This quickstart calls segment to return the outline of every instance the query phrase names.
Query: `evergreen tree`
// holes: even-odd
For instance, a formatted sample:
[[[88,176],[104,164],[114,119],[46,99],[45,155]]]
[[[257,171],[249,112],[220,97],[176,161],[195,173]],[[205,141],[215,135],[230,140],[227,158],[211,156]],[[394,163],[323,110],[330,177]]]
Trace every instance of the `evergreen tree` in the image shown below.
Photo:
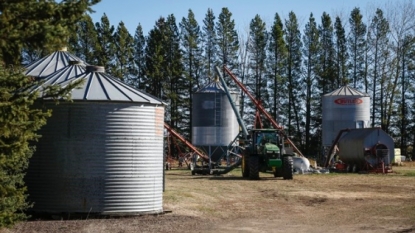
[[[85,14],[82,18],[77,24],[76,32],[70,39],[69,47],[69,51],[71,51],[77,56],[86,62],[90,64],[96,64],[97,62],[95,50],[97,46],[97,34],[92,19],[89,15]]]
[[[202,58],[202,51],[203,53],[202,44],[202,36],[200,28],[196,20],[195,21],[195,16],[191,10],[189,9],[188,18],[183,18],[180,24],[181,32],[181,42],[183,53],[183,60],[186,78],[190,81],[190,86],[189,93],[191,94],[194,88],[200,88],[202,83],[201,78],[203,65]]]
[[[298,145],[303,145],[303,140],[301,126],[303,124],[302,111],[301,111],[303,104],[302,99],[303,89],[300,81],[302,76],[301,67],[302,60],[301,49],[302,48],[301,35],[297,18],[294,12],[291,11],[289,14],[289,18],[285,21],[285,39],[287,47],[287,72],[288,94],[288,107],[287,118],[288,134],[295,136],[295,140]]]
[[[253,73],[254,80],[255,86],[255,95],[258,100],[264,99],[265,96],[261,95],[266,93],[266,87],[267,81],[263,78],[265,67],[266,53],[267,37],[266,24],[262,20],[259,15],[256,15],[254,19],[251,21],[250,26],[248,46],[248,51],[250,55],[250,62],[249,66]]]
[[[203,31],[202,36],[204,55],[204,67],[205,71],[204,74],[208,77],[213,77],[216,71],[215,70],[215,66],[217,62],[217,43],[216,38],[215,21],[215,17],[213,11],[209,8],[203,21],[204,25],[203,26]],[[203,80],[206,81],[201,83],[203,86],[207,80]]]
[[[395,113],[402,113],[403,108],[401,108],[402,95],[412,96],[412,93],[404,92],[402,90],[414,90],[406,89],[408,84],[412,84],[414,82],[403,82],[403,80],[407,80],[408,76],[409,61],[413,58],[413,53],[412,53],[414,40],[413,39],[413,30],[415,23],[415,18],[412,16],[415,15],[415,4],[411,1],[394,1],[385,9],[390,28],[390,36],[387,37],[392,41],[389,45],[391,53],[388,66],[386,70],[389,71],[389,75],[384,79],[390,81],[390,85],[387,85],[387,100],[385,104],[386,110],[385,109],[386,118],[384,122],[386,131],[394,137],[399,138],[398,132],[400,132],[402,123],[400,120],[402,116]],[[401,147],[401,153],[405,155],[407,147]],[[405,83],[403,87],[401,85]]]
[[[305,143],[306,147],[304,152],[307,154],[310,154],[312,149],[311,146],[311,135],[312,131],[320,130],[321,123],[318,119],[322,117],[321,109],[321,105],[319,99],[318,91],[316,85],[316,78],[318,70],[320,45],[319,42],[319,33],[315,19],[311,13],[309,19],[306,25],[303,37],[303,46],[304,64],[306,72],[305,77],[304,83],[306,88],[305,93]],[[312,122],[315,122],[313,129],[312,128]],[[314,148],[314,152],[318,147]],[[318,132],[316,136],[319,136]]]
[[[164,32],[166,25],[165,18],[161,17],[157,20],[155,27],[151,30],[149,32],[147,39],[147,45],[145,50],[146,58],[146,73],[145,75],[149,78],[143,84],[146,92],[155,96],[161,99],[163,96],[162,90],[163,90],[165,84],[163,83],[165,75],[164,70],[165,57],[164,52],[164,45],[165,41],[164,36]]]
[[[414,35],[407,35],[404,39],[402,45],[403,51],[402,51],[400,63],[401,63],[401,97],[400,102],[398,106],[400,111],[398,123],[398,130],[400,137],[400,147],[405,155],[407,151],[406,149],[408,145],[410,128],[411,116],[409,115],[410,111],[410,104],[414,101],[409,98],[410,93],[415,91],[413,84],[415,77],[414,73],[414,69],[415,39]]]
[[[127,79],[126,82],[131,85],[139,89],[144,89],[143,85],[146,81],[146,75],[145,77],[146,69],[145,59],[146,55],[145,52],[146,45],[146,41],[143,32],[141,24],[139,24],[136,29],[134,37],[133,58],[134,62],[134,66],[131,72],[132,76]]]
[[[322,21],[319,27],[320,49],[320,55],[319,53],[320,60],[318,76],[319,74],[319,84],[321,92],[324,94],[337,88],[340,85],[337,83],[335,83],[335,55],[333,39],[333,27],[331,19],[329,15],[324,11],[321,19]]]
[[[70,0],[57,2],[53,1],[20,0],[14,1],[2,1],[0,4],[0,34],[2,35],[0,39],[0,59],[6,66],[11,65],[20,65],[22,62],[22,52],[24,48],[27,51],[42,51],[42,55],[61,48],[67,46],[69,35],[74,32],[76,23],[86,11],[90,11],[90,7],[101,0]]]
[[[350,33],[348,38],[348,42],[350,53],[350,61],[349,65],[351,73],[352,78],[351,82],[354,88],[359,88],[363,82],[365,88],[365,92],[367,93],[368,83],[366,79],[364,81],[365,73],[364,60],[366,44],[365,36],[366,34],[366,26],[363,22],[363,17],[360,12],[360,8],[354,8],[351,13],[349,20],[350,26]]]
[[[188,113],[190,108],[188,100],[190,97],[188,91],[190,87],[189,81],[184,77],[183,73],[184,73],[182,52],[180,48],[180,40],[179,31],[177,27],[175,18],[172,14],[167,17],[165,32],[165,55],[166,59],[164,62],[165,72],[165,76],[168,80],[167,83],[168,85],[165,91],[166,93],[166,99],[169,103],[169,106],[166,112],[169,116],[170,120],[170,126],[177,129],[182,134],[189,137],[190,131],[189,118]]]
[[[335,83],[340,86],[342,86],[348,84],[349,80],[348,79],[348,69],[347,64],[349,57],[347,46],[347,41],[344,27],[343,26],[340,17],[337,16],[335,22],[334,26],[335,34],[335,59],[336,57],[335,64],[336,68],[335,70],[336,78]]]
[[[248,43],[248,52],[250,59],[249,64],[248,64],[251,72],[250,76],[255,86],[254,87],[255,98],[265,107],[268,105],[268,100],[267,81],[265,75],[266,48],[267,44],[267,37],[266,24],[262,20],[259,15],[256,15],[254,19],[251,20],[250,27]]]
[[[188,89],[186,94],[183,99],[186,100],[185,105],[188,110],[189,114],[189,129],[192,124],[192,99],[191,97],[195,88],[198,89],[200,88],[202,81],[203,62],[202,55],[202,38],[200,28],[196,20],[193,12],[189,10],[187,18],[183,18],[180,24],[181,32],[181,43],[183,50],[183,55],[184,75],[187,80],[188,84]],[[192,138],[190,130],[189,134],[189,138]]]
[[[35,148],[28,143],[37,140],[40,136],[35,132],[46,123],[46,120],[51,114],[50,110],[45,112],[39,109],[32,109],[31,107],[37,98],[37,93],[30,94],[16,91],[18,89],[23,89],[27,87],[31,84],[28,78],[22,75],[21,71],[17,69],[9,70],[0,65],[0,113],[0,129],[2,133],[0,137],[0,222],[0,227],[11,225],[16,221],[25,219],[24,211],[31,206],[26,200],[27,196],[26,191],[27,191],[23,179],[28,165],[29,159],[32,155]]]
[[[36,132],[44,125],[51,112],[46,110],[38,109],[33,105],[39,94],[23,92],[31,85],[40,85],[23,75],[23,70],[19,68],[22,57],[22,50],[26,54],[33,52],[40,54],[49,52],[67,45],[68,35],[74,31],[74,26],[81,16],[93,5],[100,1],[96,0],[70,0],[57,2],[53,1],[19,0],[17,1],[1,1],[0,6],[0,64],[0,129],[1,133],[0,138],[0,227],[9,226],[18,221],[26,218],[25,211],[32,205],[26,201],[27,196],[24,178],[29,160],[33,153],[34,149],[33,143],[40,137]],[[49,95],[56,98],[60,95],[67,97],[68,91],[75,87],[71,85],[62,90],[52,86]]]
[[[274,118],[278,122],[282,122],[283,119],[284,105],[287,88],[286,83],[286,68],[285,70],[287,59],[287,48],[284,40],[284,36],[283,23],[277,12],[274,18],[274,22],[271,28],[269,39],[267,61],[269,70],[269,74],[272,80],[270,87],[273,98],[272,98],[272,108],[270,112]]]
[[[218,50],[218,57],[219,57],[218,61],[221,66],[225,64],[230,71],[237,65],[237,61],[239,44],[238,35],[235,29],[235,23],[233,19],[231,19],[232,15],[228,8],[224,7],[219,15],[218,20],[216,24],[217,40]],[[232,81],[231,88],[236,86]]]
[[[101,22],[97,22],[95,25],[96,28],[98,41],[96,50],[96,55],[97,61],[99,66],[104,66],[107,73],[113,74],[114,66],[115,60],[114,62],[115,51],[114,30],[114,26],[111,25],[109,20],[105,13],[101,18]]]
[[[118,26],[114,36],[115,36],[115,64],[114,69],[112,72],[113,76],[121,79],[127,82],[131,76],[130,72],[132,71],[133,67],[133,55],[134,39],[130,34],[122,21],[121,21]]]
[[[367,42],[370,48],[371,55],[372,61],[372,76],[372,123],[372,127],[375,127],[375,121],[379,122],[379,118],[375,115],[379,110],[380,104],[379,100],[377,96],[378,90],[378,84],[379,82],[382,64],[380,64],[381,56],[387,49],[388,44],[388,40],[387,36],[389,31],[389,26],[387,20],[383,16],[383,12],[379,9],[377,9],[376,14],[373,18],[369,27],[368,34]]]

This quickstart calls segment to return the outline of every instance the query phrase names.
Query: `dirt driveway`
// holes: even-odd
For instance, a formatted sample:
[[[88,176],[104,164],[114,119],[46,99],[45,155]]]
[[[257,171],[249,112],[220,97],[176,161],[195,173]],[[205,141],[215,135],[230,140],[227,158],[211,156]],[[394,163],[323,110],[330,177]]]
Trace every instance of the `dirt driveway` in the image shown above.
[[[298,233],[305,232],[309,233],[318,232],[391,232],[402,233],[415,232],[415,164],[394,168],[395,174],[317,174],[295,175],[293,180],[276,179],[266,174],[261,174],[261,181],[252,181],[241,178],[240,169],[222,176],[197,175],[192,176],[189,170],[174,170],[166,171],[166,183],[164,195],[164,208],[168,213],[161,215],[153,215],[119,218],[115,219],[59,220],[50,221],[38,220],[21,223],[10,229],[0,230],[1,233],[22,232],[86,232],[90,233],[101,232],[233,232],[293,232]]]

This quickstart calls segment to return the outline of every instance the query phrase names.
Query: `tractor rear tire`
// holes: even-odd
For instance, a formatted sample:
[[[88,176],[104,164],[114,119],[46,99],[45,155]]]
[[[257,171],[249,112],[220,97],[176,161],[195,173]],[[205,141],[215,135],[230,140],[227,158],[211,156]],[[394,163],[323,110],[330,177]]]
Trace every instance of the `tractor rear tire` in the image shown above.
[[[259,179],[259,161],[258,156],[250,156],[249,159],[249,177],[251,180],[255,180]]]
[[[250,173],[249,172],[250,168],[249,167],[249,157],[244,155],[242,158],[241,168],[242,172],[242,177],[247,178],[248,178]]]
[[[293,158],[290,156],[285,156],[284,158],[283,156],[282,167],[283,178],[284,180],[291,179],[289,180],[293,179]]]

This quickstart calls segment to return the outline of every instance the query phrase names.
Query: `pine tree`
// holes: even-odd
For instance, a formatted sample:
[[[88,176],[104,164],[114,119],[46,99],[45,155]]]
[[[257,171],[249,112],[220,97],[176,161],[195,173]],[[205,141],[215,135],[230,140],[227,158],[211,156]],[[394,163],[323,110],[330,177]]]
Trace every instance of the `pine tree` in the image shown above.
[[[183,135],[188,137],[190,134],[190,126],[189,121],[190,119],[187,113],[190,108],[188,100],[186,101],[189,97],[187,92],[189,89],[190,82],[184,77],[183,58],[182,51],[180,47],[180,39],[179,32],[174,15],[171,14],[167,17],[165,35],[166,40],[165,43],[165,53],[166,59],[164,64],[166,77],[168,78],[165,98],[170,104],[166,112],[169,114],[170,121],[170,125],[178,130]]]
[[[319,85],[322,92],[324,94],[337,88],[339,84],[335,83],[335,55],[333,39],[333,27],[332,23],[331,18],[325,11],[321,18],[322,21],[319,27],[320,49],[320,63],[318,75],[319,75]]]
[[[301,69],[302,58],[301,49],[302,48],[301,35],[297,18],[294,12],[291,11],[289,14],[289,18],[285,21],[285,39],[287,47],[287,72],[288,94],[288,108],[287,117],[288,135],[295,135],[295,139],[301,147],[303,144],[301,127],[302,123],[302,113],[301,109],[303,104],[301,100],[304,99],[301,97],[303,89],[300,80],[302,74]]]
[[[67,46],[69,35],[74,32],[76,23],[86,11],[90,11],[90,7],[101,0],[70,0],[57,2],[53,1],[20,0],[14,1],[2,1],[0,4],[0,36],[0,59],[6,66],[11,65],[20,65],[22,62],[22,51],[42,51],[42,55],[61,48]]]
[[[320,45],[319,42],[319,33],[315,19],[311,13],[309,19],[305,27],[303,38],[303,46],[304,64],[306,72],[305,77],[304,83],[306,87],[305,102],[305,143],[306,147],[304,152],[307,154],[310,154],[312,149],[311,144],[312,122],[316,122],[313,128],[313,131],[320,130],[321,125],[319,119],[322,115],[321,110],[321,105],[319,100],[318,100],[320,96],[316,94],[318,91],[316,85],[316,77],[318,72],[319,56]],[[315,150],[318,148],[312,148]]]
[[[272,102],[273,105],[271,111],[272,116],[278,121],[276,122],[281,122],[283,117],[284,108],[285,94],[287,90],[286,81],[286,69],[285,69],[287,58],[287,48],[284,40],[284,36],[283,23],[279,15],[276,13],[274,18],[274,22],[271,28],[269,39],[267,60],[269,70],[269,74],[272,80],[271,84]]]
[[[114,31],[115,29],[113,25],[111,25],[109,20],[105,13],[101,18],[101,22],[96,22],[95,26],[97,33],[98,42],[97,44],[97,48],[95,49],[96,53],[97,62],[99,66],[104,66],[107,73],[112,74],[114,69],[115,57],[114,59],[115,53],[115,48]]]
[[[91,17],[86,14],[82,18],[77,24],[76,34],[75,32],[70,40],[69,46],[69,51],[71,51],[77,56],[86,62],[90,64],[96,64],[97,62],[95,50],[97,46],[97,34]]]
[[[209,8],[203,21],[204,24],[202,37],[204,54],[204,66],[205,72],[204,72],[207,76],[208,77],[213,77],[216,71],[215,70],[215,66],[217,62],[217,43],[216,38],[215,21],[215,17],[213,11]],[[203,80],[205,81],[200,84],[202,85],[209,80]]]
[[[121,79],[124,81],[128,80],[131,75],[130,73],[133,68],[133,53],[134,39],[130,34],[122,21],[121,21],[118,26],[116,31],[114,35],[115,41],[115,64],[114,69],[112,72],[113,76]]]
[[[364,60],[366,44],[365,36],[366,34],[366,25],[362,22],[363,17],[360,12],[360,8],[354,8],[351,13],[349,20],[350,26],[350,33],[348,38],[348,42],[350,53],[350,57],[351,59],[349,65],[351,73],[352,79],[352,83],[354,88],[360,87],[363,82],[365,89],[366,93],[368,86],[367,80],[364,80],[365,74]]]
[[[200,28],[195,18],[195,16],[191,10],[189,10],[187,18],[183,18],[180,24],[181,32],[181,43],[183,50],[183,56],[184,74],[187,80],[188,84],[188,89],[186,94],[182,98],[187,101],[185,103],[186,108],[190,114],[189,117],[189,129],[192,124],[191,120],[192,118],[192,99],[191,97],[195,88],[200,88],[202,81],[201,82],[203,69],[202,48],[201,33]],[[189,138],[192,138],[190,130],[189,134]]]
[[[183,18],[180,24],[181,32],[181,43],[183,50],[183,60],[185,68],[185,76],[190,80],[191,89],[189,89],[189,93],[191,93],[193,88],[198,88],[202,85],[201,78],[202,70],[203,66],[202,57],[203,50],[201,46],[202,46],[202,34],[199,26],[196,20],[193,12],[189,9],[188,18]]]
[[[146,69],[145,60],[146,54],[145,56],[146,41],[143,32],[141,24],[139,24],[136,29],[134,37],[134,43],[133,52],[134,66],[131,73],[132,73],[132,77],[129,78],[125,81],[129,84],[139,89],[144,89],[143,87],[143,83],[145,83],[146,75],[145,77]]]
[[[410,104],[414,100],[407,96],[409,93],[414,92],[413,80],[414,76],[414,68],[415,40],[414,35],[407,35],[403,41],[403,48],[401,60],[401,99],[399,105],[400,112],[399,116],[398,125],[400,137],[400,147],[403,154],[407,154],[407,148],[410,135],[408,133],[410,129],[411,116],[409,115],[410,109]]]
[[[348,71],[347,62],[349,58],[349,56],[347,46],[347,41],[344,27],[343,26],[340,17],[337,16],[335,22],[334,26],[335,34],[335,54],[336,52],[335,58],[336,56],[335,64],[336,68],[335,72],[336,74],[336,79],[335,81],[337,85],[341,86],[345,85],[349,83],[348,76]]]
[[[267,44],[267,37],[266,24],[262,20],[259,15],[256,15],[254,19],[251,20],[250,27],[248,43],[248,47],[247,47],[250,60],[248,65],[252,74],[248,75],[253,79],[251,81],[255,84],[254,89],[255,97],[258,101],[262,102],[262,104],[265,108],[268,104],[268,99],[269,97],[267,89],[267,81],[265,75],[266,48]],[[254,108],[254,106],[250,105]]]
[[[383,16],[383,12],[379,9],[377,9],[376,14],[371,21],[371,23],[368,31],[368,35],[367,42],[370,48],[372,64],[372,76],[372,123],[372,127],[376,126],[375,125],[375,121],[378,121],[379,119],[376,115],[380,106],[380,104],[377,96],[378,92],[378,85],[380,77],[381,69],[380,58],[384,51],[387,50],[388,42],[387,36],[389,31],[389,26],[387,20]]]
[[[239,44],[238,35],[235,29],[235,23],[233,19],[231,19],[232,15],[228,8],[224,7],[219,15],[216,25],[217,39],[219,63],[221,66],[226,65],[230,71],[237,65],[237,61]],[[232,87],[236,86],[232,81],[230,86]]]
[[[0,227],[11,225],[16,221],[25,219],[24,211],[32,205],[25,202],[27,195],[25,186],[23,180],[28,165],[29,159],[32,155],[35,148],[28,143],[38,140],[39,136],[35,132],[46,123],[46,118],[50,117],[51,111],[44,112],[39,109],[30,109],[37,97],[37,92],[32,94],[17,92],[16,89],[22,89],[30,85],[30,80],[26,77],[22,75],[20,70],[12,69],[8,70],[0,65],[0,113],[0,130],[2,133],[0,137],[0,222]]]
[[[145,74],[148,78],[144,84],[145,91],[161,99],[163,95],[162,91],[164,86],[163,81],[165,76],[164,69],[165,58],[164,51],[163,47],[165,42],[164,35],[165,22],[165,18],[161,17],[157,20],[155,27],[151,30],[149,32],[147,39],[147,45],[145,50],[146,58],[146,74]]]
[[[24,178],[27,167],[34,150],[34,144],[40,136],[35,132],[46,123],[47,118],[51,115],[50,111],[37,108],[33,105],[38,98],[38,94],[25,92],[30,85],[40,85],[23,75],[23,71],[20,67],[23,49],[26,55],[33,52],[40,54],[49,52],[67,45],[69,34],[75,30],[74,25],[91,6],[100,0],[70,0],[57,2],[53,1],[17,0],[15,1],[1,1],[0,6],[0,64],[0,129],[1,133],[0,138],[0,227],[9,226],[27,217],[25,211],[32,205],[26,201],[27,196]],[[75,86],[71,85],[64,89],[53,86],[48,91],[51,97],[58,98],[60,94],[67,99],[68,93]]]

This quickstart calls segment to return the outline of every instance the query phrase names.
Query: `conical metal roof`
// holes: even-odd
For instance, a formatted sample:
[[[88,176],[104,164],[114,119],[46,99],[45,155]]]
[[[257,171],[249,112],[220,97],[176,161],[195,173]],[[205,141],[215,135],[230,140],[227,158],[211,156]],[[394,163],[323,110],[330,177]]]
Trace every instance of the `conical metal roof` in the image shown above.
[[[325,96],[369,96],[368,94],[361,92],[357,90],[346,85],[346,86],[341,87],[329,93],[324,95]]]
[[[27,91],[31,92],[38,91],[42,92],[49,86],[61,83],[65,81],[79,77],[86,74],[86,69],[84,65],[79,65],[81,64],[74,63],[74,65],[69,65],[49,75],[38,80],[39,82],[27,89]]]
[[[157,98],[136,89],[105,73],[105,68],[98,66],[87,66],[84,73],[71,78],[67,74],[66,72],[58,72],[63,76],[61,77],[53,75],[54,79],[52,80],[63,80],[62,82],[54,83],[64,87],[75,81],[84,80],[81,86],[72,90],[71,97],[72,100],[95,101],[112,101],[135,102],[155,104],[166,104]]]
[[[64,49],[53,53],[34,62],[24,67],[26,70],[25,75],[35,77],[45,77],[75,62],[79,62],[80,64],[87,65],[83,60],[76,56],[70,53]]]
[[[218,79],[216,79],[211,82],[207,84],[198,90],[196,93],[225,93],[225,91],[222,85]]]

